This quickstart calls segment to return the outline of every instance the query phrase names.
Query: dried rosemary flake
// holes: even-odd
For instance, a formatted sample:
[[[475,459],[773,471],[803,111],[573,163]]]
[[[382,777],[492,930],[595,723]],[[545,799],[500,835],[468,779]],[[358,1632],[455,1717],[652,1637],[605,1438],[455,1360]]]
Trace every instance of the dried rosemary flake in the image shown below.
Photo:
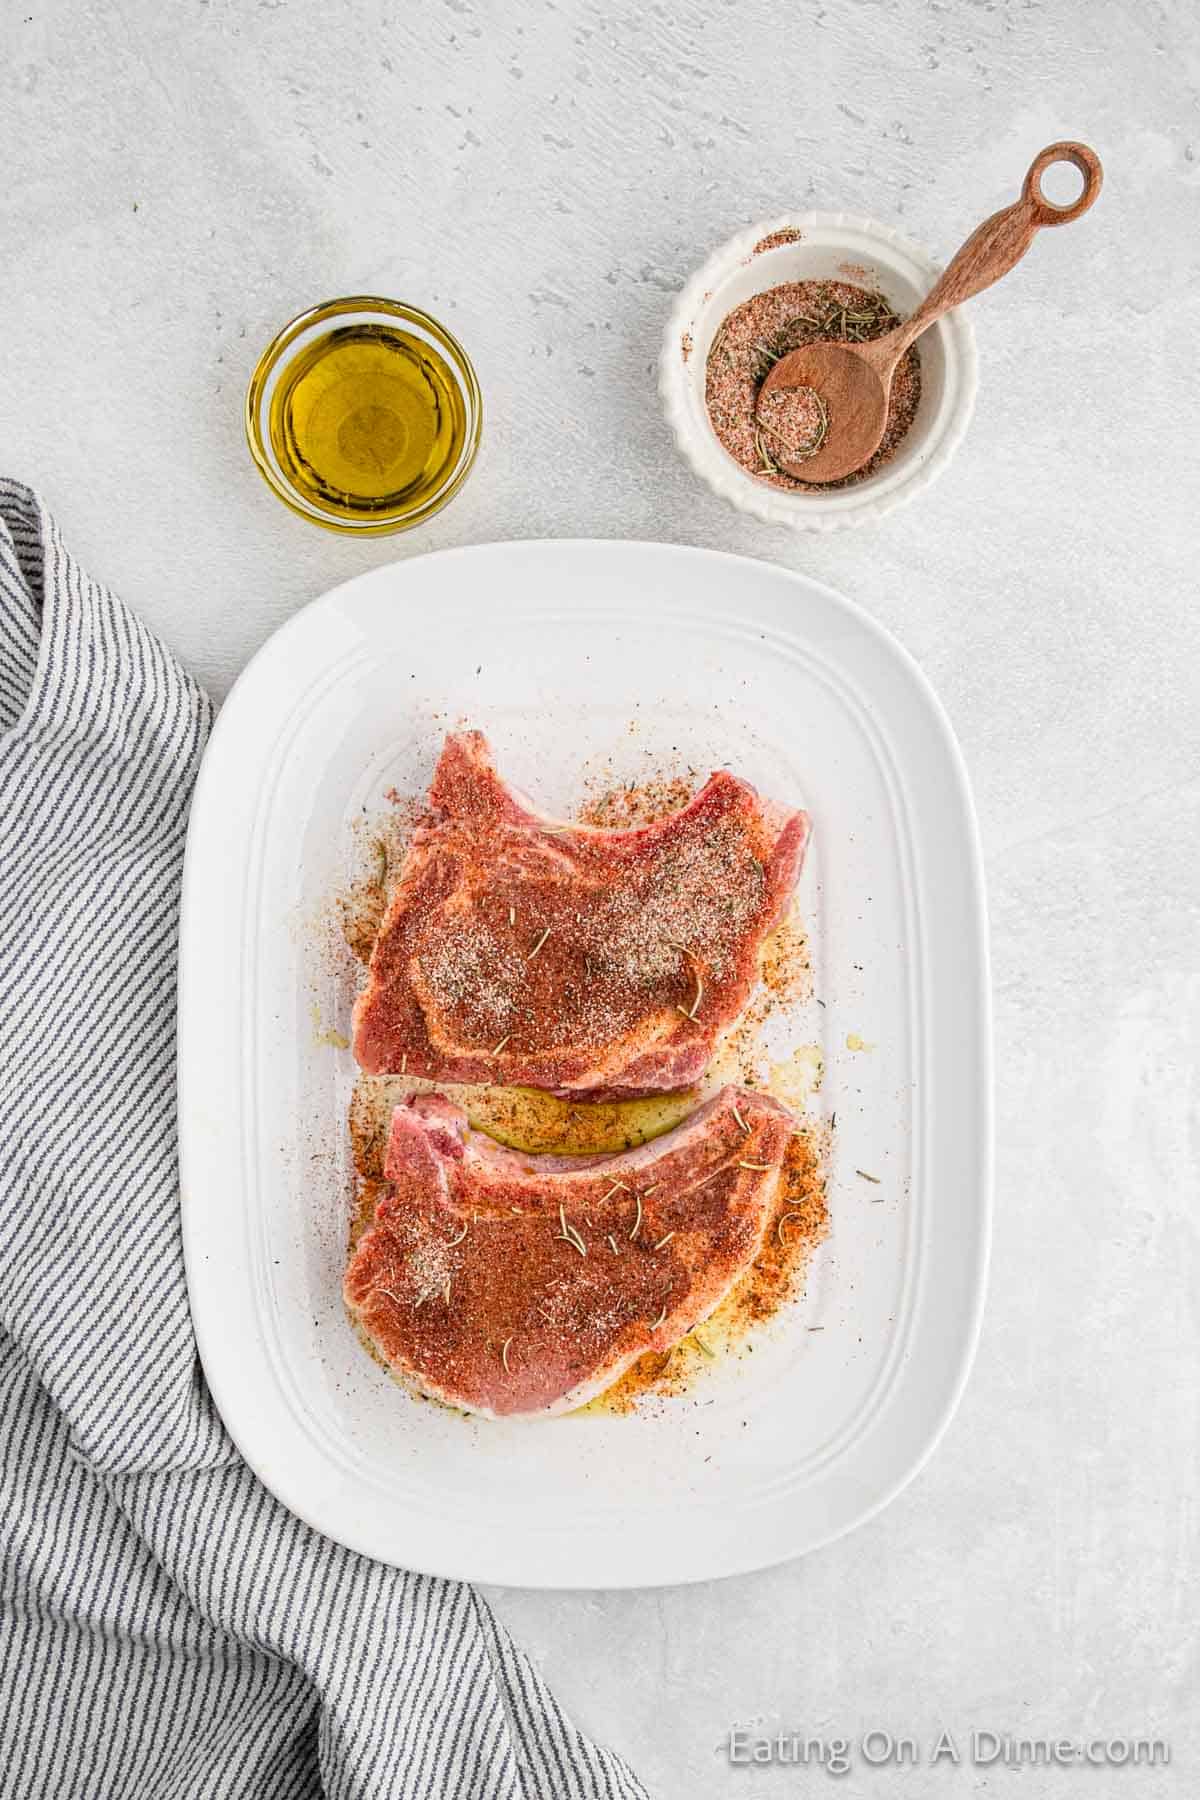
[[[464,1240],[468,1233],[468,1224],[464,1222],[460,1233],[455,1238],[448,1240],[448,1247],[455,1247]]]
[[[560,1218],[561,1230],[559,1236],[574,1247],[581,1255],[586,1256],[586,1246],[579,1232],[567,1221],[564,1206],[560,1203]]]
[[[667,1316],[667,1307],[664,1305],[660,1313],[650,1327],[651,1332],[659,1329],[665,1321]]]
[[[510,1372],[509,1355],[508,1356],[509,1348],[513,1340],[511,1336],[504,1341],[501,1350],[501,1358],[505,1372]]]
[[[619,1247],[615,1238],[612,1234],[608,1234],[607,1239],[613,1253],[618,1255],[619,1251]]]
[[[442,1295],[445,1306],[448,1308],[450,1303],[451,1285],[451,1280],[448,1279],[444,1285]]]
[[[611,1198],[613,1194],[621,1190],[629,1191],[628,1184],[619,1180],[613,1182],[609,1189],[605,1194],[601,1196],[600,1204]]]
[[[736,1121],[742,1132],[749,1136],[751,1129],[734,1102],[732,1108],[733,1114]]]
[[[548,939],[551,934],[551,927],[546,927],[541,934],[526,958],[527,961],[532,961],[538,954]]]
[[[880,1178],[860,1169],[856,1169],[855,1174],[860,1178],[875,1185],[881,1185]]]
[[[676,1009],[685,1017],[695,1022],[699,1006],[704,992],[702,980],[697,969],[695,977],[696,983],[696,992],[689,1009],[677,1004]],[[698,962],[696,955],[688,946],[677,941],[668,939],[664,941],[671,947],[690,959],[694,964]]]
[[[738,1164],[739,1168],[755,1171],[766,1171],[776,1166],[770,1163],[763,1163],[740,1160]]]
[[[407,1059],[407,1052],[402,1053],[400,1068],[400,1074],[403,1075],[406,1073]]]
[[[764,444],[762,431],[760,427],[755,432],[755,447],[761,459],[763,472],[776,474],[780,473],[778,467]]]
[[[715,1359],[715,1352],[705,1339],[701,1336],[698,1330],[693,1330],[691,1336],[704,1355],[711,1359]]]
[[[489,1054],[494,1057],[500,1054],[511,1039],[511,1033],[504,1036],[492,1049]]]
[[[630,1240],[635,1239],[640,1229],[643,1216],[643,1211],[642,1194],[635,1195],[637,1209],[635,1221],[632,1228],[629,1233]]]
[[[788,1220],[802,1218],[801,1214],[796,1211],[788,1211],[781,1216],[776,1227],[776,1236],[781,1247],[786,1248],[789,1243],[785,1229]]]
[[[655,1253],[669,1243],[676,1234],[674,1229],[663,1236],[659,1241],[652,1246]]]
[[[510,927],[515,925],[516,919],[516,911],[515,906],[510,905],[508,911],[509,921]]]
[[[375,885],[379,887],[385,886],[387,879],[389,867],[389,862],[386,843],[380,839],[375,842],[374,846],[379,862],[379,867]]]
[[[643,1196],[648,1195],[654,1191],[662,1182],[656,1182],[646,1186],[642,1191]]]
[[[828,409],[822,396],[813,388],[802,388],[791,391],[810,394],[818,416],[816,424],[808,437],[798,442],[791,440],[775,426],[760,420],[760,431],[766,431],[783,446],[792,461],[804,461],[815,455],[823,445],[828,435],[829,421]]]

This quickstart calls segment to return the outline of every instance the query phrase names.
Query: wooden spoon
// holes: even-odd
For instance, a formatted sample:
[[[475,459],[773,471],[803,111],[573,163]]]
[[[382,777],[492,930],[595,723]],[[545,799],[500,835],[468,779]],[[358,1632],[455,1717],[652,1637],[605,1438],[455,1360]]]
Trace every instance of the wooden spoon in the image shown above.
[[[985,289],[1014,267],[1028,250],[1039,227],[1064,224],[1081,216],[1095,202],[1102,184],[1102,167],[1096,154],[1082,143],[1058,142],[1041,151],[1029,169],[1019,201],[991,216],[968,238],[915,314],[881,337],[861,343],[814,341],[786,354],[772,367],[759,392],[757,414],[775,462],[787,473],[806,482],[833,482],[862,467],[877,450],[885,431],[892,379],[897,365],[913,341],[947,311]],[[778,426],[775,407],[763,403],[786,389],[811,390],[810,416],[824,417],[823,437],[813,453],[792,456],[771,426]],[[1071,205],[1057,206],[1045,199],[1040,180],[1045,169],[1059,160],[1072,163],[1084,177],[1083,191]]]

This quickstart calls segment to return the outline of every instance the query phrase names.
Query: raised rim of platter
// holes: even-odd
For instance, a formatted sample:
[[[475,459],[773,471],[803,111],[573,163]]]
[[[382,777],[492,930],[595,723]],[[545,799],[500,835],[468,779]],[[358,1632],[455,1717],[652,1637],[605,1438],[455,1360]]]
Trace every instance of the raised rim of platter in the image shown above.
[[[180,964],[180,1120],[184,1245],[198,1346],[213,1397],[238,1448],[268,1488],[310,1526],[364,1553],[434,1574],[532,1587],[654,1586],[749,1572],[830,1542],[875,1515],[913,1479],[931,1456],[957,1408],[973,1362],[983,1313],[991,1227],[992,1085],[990,987],[982,861],[966,770],[947,717],[925,675],[899,643],[870,615],[826,585],[772,563],[689,546],[631,540],[534,539],[441,550],[368,571],[316,599],[276,632],[248,664],[221,712],[196,786],[185,869]],[[502,1532],[488,1540],[414,1528],[413,1521],[378,1518],[370,1525],[331,1504],[303,1460],[324,1455],[323,1445],[300,1419],[290,1419],[286,1451],[260,1427],[266,1413],[246,1398],[253,1378],[223,1301],[246,1271],[213,1275],[212,1256],[219,1234],[237,1223],[236,1203],[223,1196],[215,1210],[203,1202],[207,1122],[195,1104],[195,1071],[212,1036],[202,922],[211,872],[204,864],[211,811],[219,814],[225,787],[238,764],[237,735],[244,709],[261,706],[260,685],[289,670],[291,646],[334,616],[345,626],[349,612],[396,606],[395,577],[422,565],[549,555],[560,560],[578,553],[587,557],[696,559],[730,566],[729,616],[738,615],[732,570],[748,568],[801,589],[875,646],[907,679],[936,735],[958,814],[953,827],[966,862],[969,993],[964,992],[977,1126],[965,1157],[973,1222],[960,1273],[963,1306],[950,1369],[943,1371],[938,1405],[921,1437],[894,1467],[834,1518],[806,1521],[784,1545],[777,1532],[735,1534],[716,1519],[702,1549],[684,1531],[678,1555],[658,1555],[652,1569],[638,1553],[634,1532],[627,1548],[588,1549],[587,1539],[565,1556],[549,1531],[534,1558],[526,1547],[506,1555]],[[336,681],[338,666],[367,653],[362,619],[340,659],[332,655],[325,675]],[[282,1400],[289,1381],[267,1355],[262,1363]],[[778,1505],[783,1497],[767,1493],[760,1505]]]

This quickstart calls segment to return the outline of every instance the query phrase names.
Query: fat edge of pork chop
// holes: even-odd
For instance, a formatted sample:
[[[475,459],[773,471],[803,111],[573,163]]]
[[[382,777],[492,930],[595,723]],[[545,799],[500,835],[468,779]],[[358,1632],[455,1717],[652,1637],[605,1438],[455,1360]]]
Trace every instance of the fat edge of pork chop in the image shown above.
[[[710,1314],[759,1252],[795,1120],[780,1103],[756,1091],[729,1085],[670,1132],[627,1153],[583,1157],[527,1156],[506,1149],[469,1127],[462,1110],[440,1095],[421,1095],[394,1110],[385,1165],[388,1187],[348,1266],[344,1287],[347,1306],[368,1339],[397,1373],[429,1396],[484,1417],[560,1414],[580,1406],[613,1384],[645,1351],[665,1351]]]
[[[763,938],[781,921],[799,875],[810,830],[806,813],[778,808],[729,771],[717,771],[685,807],[647,826],[616,830],[558,823],[536,812],[501,779],[481,733],[448,735],[430,791],[431,819],[415,834],[372,952],[367,982],[354,1007],[355,1057],[368,1073],[407,1073],[437,1080],[534,1086],[560,1094],[618,1098],[685,1087],[701,1078],[719,1039],[743,1011],[753,987]]]

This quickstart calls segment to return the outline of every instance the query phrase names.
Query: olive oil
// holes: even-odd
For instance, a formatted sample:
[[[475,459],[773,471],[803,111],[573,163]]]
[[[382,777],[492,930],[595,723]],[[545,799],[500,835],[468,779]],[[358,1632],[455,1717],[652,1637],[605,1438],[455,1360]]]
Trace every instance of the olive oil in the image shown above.
[[[290,361],[276,384],[269,408],[269,438],[283,473],[299,495],[321,509],[347,519],[362,520],[415,510],[447,482],[460,458],[469,428],[462,389],[444,358],[431,344],[398,326],[365,321],[336,328],[312,341]]]
[[[471,1124],[507,1147],[534,1154],[552,1153],[572,1155],[621,1152],[651,1140],[678,1125],[698,1103],[695,1089],[664,1093],[637,1100],[603,1101],[562,1100],[540,1089],[472,1087],[461,1090],[460,1098]]]

